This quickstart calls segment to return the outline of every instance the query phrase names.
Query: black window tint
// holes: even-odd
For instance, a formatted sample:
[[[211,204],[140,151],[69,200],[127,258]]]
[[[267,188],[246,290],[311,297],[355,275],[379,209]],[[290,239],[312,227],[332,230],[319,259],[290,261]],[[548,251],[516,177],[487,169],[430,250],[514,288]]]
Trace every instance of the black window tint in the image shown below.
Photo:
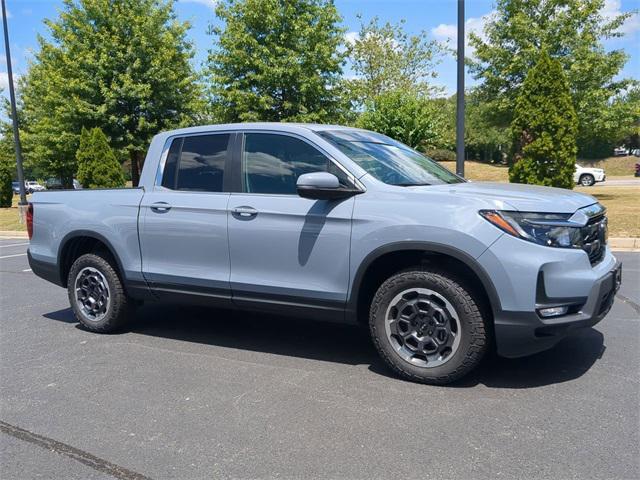
[[[334,167],[328,158],[312,146],[301,140],[289,136],[273,134],[248,133],[245,137],[245,142],[243,160],[243,179],[245,191],[250,193],[281,194],[296,194],[296,180],[302,174],[320,171],[330,171],[338,176],[341,181],[347,183],[346,176],[338,168]]]
[[[182,138],[178,138],[172,141],[165,164],[162,179],[162,186],[167,188],[174,189],[176,184],[176,171],[181,145],[183,140]]]
[[[217,134],[213,135],[202,135],[185,137],[181,152],[178,170],[177,186],[178,190],[217,192],[223,192],[223,176],[230,135],[226,134]]]

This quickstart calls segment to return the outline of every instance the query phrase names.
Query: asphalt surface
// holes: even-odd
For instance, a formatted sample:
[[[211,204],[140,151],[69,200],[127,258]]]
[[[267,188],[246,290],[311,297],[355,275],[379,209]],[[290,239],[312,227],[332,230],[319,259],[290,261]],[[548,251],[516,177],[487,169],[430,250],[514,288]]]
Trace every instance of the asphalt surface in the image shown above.
[[[0,477],[4,479],[43,478],[60,479],[349,478],[458,478],[640,479],[640,253],[619,253],[624,263],[624,284],[609,316],[595,328],[579,331],[548,352],[517,360],[490,358],[476,373],[452,387],[431,387],[398,380],[379,360],[365,332],[352,327],[264,317],[193,308],[144,306],[129,332],[116,335],[95,335],[78,328],[68,307],[65,291],[34,276],[28,269],[25,240],[1,240],[0,247]]]

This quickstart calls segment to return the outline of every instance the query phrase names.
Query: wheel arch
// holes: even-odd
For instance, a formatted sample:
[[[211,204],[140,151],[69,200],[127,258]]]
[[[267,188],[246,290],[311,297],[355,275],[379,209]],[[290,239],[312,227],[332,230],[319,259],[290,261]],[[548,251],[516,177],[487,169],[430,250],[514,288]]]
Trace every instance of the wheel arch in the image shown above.
[[[117,272],[123,281],[124,270],[120,259],[110,241],[101,234],[94,231],[86,230],[77,230],[67,234],[60,243],[57,255],[61,282],[63,287],[67,288],[67,277],[73,261],[81,255],[86,253],[98,251],[102,249],[107,251],[111,257],[115,260]]]
[[[458,273],[469,273],[480,285],[475,282],[470,285],[484,295],[492,316],[499,312],[501,307],[499,296],[491,278],[475,258],[463,251],[449,245],[427,242],[406,241],[394,243],[380,247],[369,253],[357,269],[350,290],[347,302],[347,315],[359,323],[368,322],[367,306],[381,283],[391,275],[408,267],[433,263],[449,268]]]

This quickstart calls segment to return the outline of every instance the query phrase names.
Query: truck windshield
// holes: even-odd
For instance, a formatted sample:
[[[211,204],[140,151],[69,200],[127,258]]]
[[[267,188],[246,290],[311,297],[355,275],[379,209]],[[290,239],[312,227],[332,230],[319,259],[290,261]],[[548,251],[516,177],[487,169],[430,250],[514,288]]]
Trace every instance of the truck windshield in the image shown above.
[[[454,174],[431,159],[403,144],[383,135],[372,132],[360,130],[328,130],[315,132],[320,136],[328,141],[375,178],[387,184],[401,186],[434,185],[460,183],[466,180]]]

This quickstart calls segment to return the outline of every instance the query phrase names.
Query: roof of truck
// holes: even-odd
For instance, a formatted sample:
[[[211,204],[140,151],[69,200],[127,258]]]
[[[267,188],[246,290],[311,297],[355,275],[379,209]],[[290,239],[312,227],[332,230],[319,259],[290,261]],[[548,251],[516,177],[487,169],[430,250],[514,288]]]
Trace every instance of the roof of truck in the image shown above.
[[[303,130],[313,131],[334,130],[359,130],[354,128],[338,125],[334,125],[307,123],[268,122],[254,122],[252,123],[239,123],[217,124],[206,125],[190,127],[174,130],[161,132],[169,135],[195,133],[220,130],[248,129],[267,130],[289,131],[291,132]]]

